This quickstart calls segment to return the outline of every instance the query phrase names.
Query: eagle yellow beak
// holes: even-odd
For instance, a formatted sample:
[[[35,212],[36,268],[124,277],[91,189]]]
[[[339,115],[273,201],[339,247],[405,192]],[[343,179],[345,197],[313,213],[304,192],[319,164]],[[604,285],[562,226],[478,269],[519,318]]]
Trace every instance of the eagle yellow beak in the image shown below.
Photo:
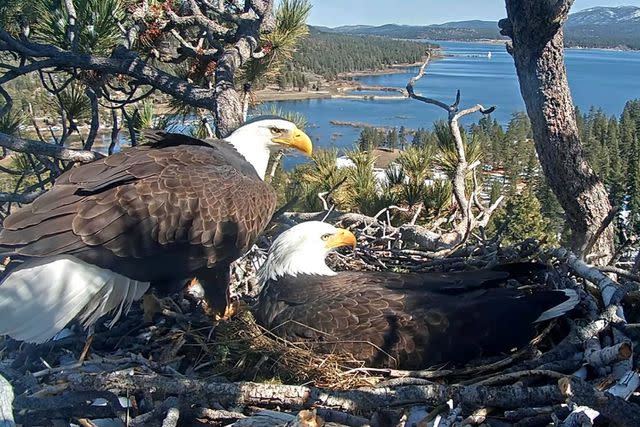
[[[345,229],[338,229],[335,233],[330,236],[326,241],[326,248],[330,249],[347,246],[349,246],[355,249],[357,244],[357,239],[353,233]]]
[[[273,139],[273,142],[279,143],[284,145],[288,147],[294,148],[304,153],[309,157],[312,153],[313,149],[312,142],[309,136],[298,128],[295,128],[289,132],[281,137]]]

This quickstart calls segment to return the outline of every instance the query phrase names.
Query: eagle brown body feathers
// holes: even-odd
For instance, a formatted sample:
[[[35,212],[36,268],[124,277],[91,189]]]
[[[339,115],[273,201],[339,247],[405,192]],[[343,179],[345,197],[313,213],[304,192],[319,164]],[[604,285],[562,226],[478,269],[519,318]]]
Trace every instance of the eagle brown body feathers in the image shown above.
[[[446,363],[462,363],[482,356],[497,355],[527,344],[534,334],[534,322],[546,310],[563,303],[567,298],[562,292],[547,290],[528,291],[497,286],[506,284],[508,279],[532,274],[519,264],[522,274],[514,275],[514,271],[486,270],[457,273],[403,274],[388,272],[341,272],[332,276],[310,275],[287,276],[267,281],[253,310],[258,322],[278,335],[293,342],[304,342],[322,352],[349,353],[371,365],[418,369]]]
[[[276,196],[272,188],[261,180],[251,165],[225,141],[206,143],[186,136],[161,132],[148,132],[144,135],[150,143],[123,151],[88,164],[73,168],[60,176],[51,190],[7,217],[0,232],[0,247],[4,253],[16,257],[47,257],[66,254],[136,280],[162,282],[211,275],[223,278],[231,262],[247,251],[269,221],[276,205]]]

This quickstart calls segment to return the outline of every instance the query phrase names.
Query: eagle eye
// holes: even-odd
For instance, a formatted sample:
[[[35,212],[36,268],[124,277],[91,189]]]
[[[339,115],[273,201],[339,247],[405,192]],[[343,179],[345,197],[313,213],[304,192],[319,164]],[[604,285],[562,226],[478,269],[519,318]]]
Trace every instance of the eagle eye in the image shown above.
[[[281,133],[283,132],[282,129],[280,129],[276,127],[271,127],[270,129],[272,134],[276,135]]]
[[[321,239],[324,241],[328,240],[331,236],[331,234],[325,234],[321,236]]]

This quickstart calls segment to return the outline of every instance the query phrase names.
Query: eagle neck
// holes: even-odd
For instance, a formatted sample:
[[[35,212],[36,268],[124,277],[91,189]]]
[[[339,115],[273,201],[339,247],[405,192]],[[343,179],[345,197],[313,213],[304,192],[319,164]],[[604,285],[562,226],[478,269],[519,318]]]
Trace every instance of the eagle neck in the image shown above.
[[[255,144],[254,137],[243,135],[242,128],[225,139],[228,142],[235,148],[238,153],[244,157],[246,161],[250,163],[254,168],[256,172],[263,181],[264,181],[271,153],[267,146]]]
[[[258,278],[261,284],[265,284],[270,280],[276,281],[280,278],[287,276],[294,277],[301,275],[328,276],[333,276],[337,274],[324,261],[327,253],[319,254],[289,254],[281,257],[279,253],[271,252],[261,267],[258,273]]]

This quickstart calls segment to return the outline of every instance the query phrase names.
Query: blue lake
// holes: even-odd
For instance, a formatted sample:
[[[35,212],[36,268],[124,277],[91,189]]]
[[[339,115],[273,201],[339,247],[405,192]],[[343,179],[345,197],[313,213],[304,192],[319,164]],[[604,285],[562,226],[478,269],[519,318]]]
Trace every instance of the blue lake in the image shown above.
[[[502,123],[507,123],[513,112],[525,110],[520,92],[513,60],[502,45],[438,41],[447,56],[431,63],[425,76],[416,83],[416,92],[449,103],[453,102],[456,90],[460,88],[462,96],[461,107],[465,108],[479,103],[487,107],[494,105],[498,107],[492,116]],[[444,111],[434,106],[407,99],[393,100],[316,99],[312,100],[274,102],[278,107],[286,111],[294,111],[303,114],[308,120],[307,131],[314,141],[315,147],[336,147],[340,149],[352,148],[360,132],[357,128],[331,125],[330,121],[362,122],[375,126],[404,126],[409,129],[430,128],[434,121],[445,118]],[[640,98],[640,52],[634,51],[627,52],[585,49],[567,49],[566,54],[567,72],[574,102],[581,110],[588,110],[592,105],[601,108],[609,115],[619,115],[628,99]],[[366,85],[404,87],[411,76],[417,74],[417,68],[408,68],[406,73],[358,77],[359,81]],[[296,157],[287,157],[285,167],[290,167],[304,160]],[[478,121],[480,115],[472,115],[464,119],[463,125]]]

